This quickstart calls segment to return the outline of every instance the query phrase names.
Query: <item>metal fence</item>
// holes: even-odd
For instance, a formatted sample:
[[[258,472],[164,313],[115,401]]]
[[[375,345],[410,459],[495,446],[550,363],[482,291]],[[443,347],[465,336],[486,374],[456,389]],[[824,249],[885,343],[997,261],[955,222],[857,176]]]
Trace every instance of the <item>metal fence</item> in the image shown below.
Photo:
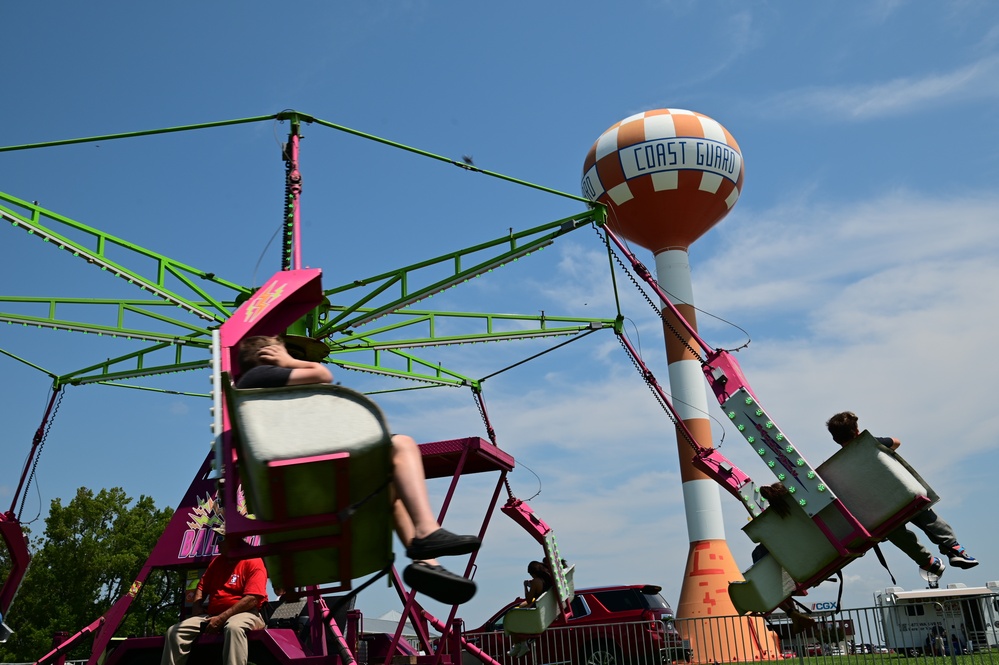
[[[789,660],[828,661],[836,665],[852,662],[874,663],[905,658],[914,665],[921,661],[967,665],[978,663],[999,665],[999,596],[989,596],[953,600],[898,604],[807,615],[797,622],[779,613],[767,618],[733,616],[681,619],[671,622],[651,621],[551,628],[529,640],[522,656],[510,651],[517,640],[497,629],[493,632],[464,634],[470,647],[462,652],[462,665],[478,665],[491,659],[503,665],[665,665],[671,662],[688,662],[712,665],[726,663]]]
[[[881,606],[807,615],[805,620],[794,621],[779,613],[767,618],[731,616],[553,627],[534,637],[506,635],[500,626],[493,632],[465,633],[467,647],[462,650],[461,665],[478,665],[494,661],[503,665],[664,665],[687,662],[709,665],[780,661],[825,665],[874,664],[903,660],[912,665],[999,665],[999,595],[981,595],[972,597],[886,603]],[[357,660],[364,664],[368,659],[362,652]],[[453,642],[445,639],[445,648],[453,648]],[[516,644],[523,653],[511,652]]]
[[[777,635],[785,658],[835,658],[834,663],[844,663],[850,660],[868,663],[905,658],[967,664],[999,662],[999,597],[992,595],[956,599],[898,603],[887,602],[882,606],[811,615],[811,625],[793,626],[790,620],[778,614],[768,622],[768,629]],[[701,662],[712,662],[709,652]],[[688,620],[688,624],[696,624],[698,620]]]
[[[637,665],[660,665],[665,662],[683,661],[691,656],[690,646],[672,626],[660,621],[643,621],[627,623],[601,624],[549,628],[543,633],[534,637],[505,635],[502,630],[484,633],[465,633],[466,640],[472,647],[463,653],[462,665],[477,665],[484,660],[474,656],[477,652],[504,665],[547,665],[566,664],[615,665],[626,663]],[[523,656],[510,651],[517,642],[523,642]]]

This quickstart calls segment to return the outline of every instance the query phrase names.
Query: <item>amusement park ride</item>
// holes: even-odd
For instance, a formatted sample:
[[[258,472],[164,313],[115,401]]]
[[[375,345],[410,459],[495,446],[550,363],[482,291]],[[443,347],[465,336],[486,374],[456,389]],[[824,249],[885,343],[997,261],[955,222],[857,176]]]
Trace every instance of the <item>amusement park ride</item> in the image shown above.
[[[89,665],[158,662],[162,636],[111,639],[153,569],[199,572],[218,549],[212,526],[224,518],[226,546],[238,557],[264,557],[275,585],[290,591],[284,601],[300,603],[309,628],[269,627],[251,634],[253,663],[350,663],[358,658],[359,612],[337,621],[338,605],[350,606],[360,576],[388,574],[405,607],[398,629],[367,661],[411,654],[401,637],[404,621],[411,619],[425,653],[414,663],[442,663],[463,650],[491,665],[496,662],[462,639],[454,605],[447,618],[437,618],[421,606],[416,591],[408,589],[393,565],[387,503],[362,500],[377,488],[377,472],[386,442],[355,424],[327,440],[299,441],[289,452],[287,442],[301,433],[329,431],[334,414],[361,413],[351,424],[377,417],[377,409],[362,395],[332,386],[235,391],[229,384],[239,340],[250,335],[283,334],[308,357],[349,369],[471,390],[489,438],[470,437],[420,444],[427,478],[451,478],[439,520],[443,519],[462,475],[494,472],[498,476],[478,534],[482,536],[505,488],[506,500],[501,509],[537,540],[554,569],[557,584],[532,608],[525,608],[507,624],[522,633],[541,633],[559,614],[568,612],[573,593],[573,567],[563,562],[552,528],[512,492],[506,477],[516,463],[498,444],[482,398],[482,382],[419,356],[420,349],[475,341],[582,336],[612,330],[672,422],[693,466],[738,499],[752,517],[744,531],[769,553],[728,585],[728,595],[739,614],[765,614],[826,579],[937,498],[916,473],[865,433],[819,467],[812,467],[765,412],[729,351],[712,348],[697,332],[686,303],[667,293],[621,238],[662,253],[655,226],[632,202],[669,189],[684,216],[707,216],[687,244],[728,213],[742,183],[741,155],[733,142],[685,134],[679,120],[664,133],[660,117],[647,121],[644,134],[607,146],[598,141],[594,162],[584,169],[584,197],[571,196],[371,136],[299,112],[287,111],[274,115],[185,127],[0,148],[1,152],[263,121],[287,121],[290,129],[282,150],[286,173],[281,269],[255,290],[215,276],[0,191],[0,217],[5,223],[152,294],[156,300],[89,300],[86,304],[118,311],[118,325],[99,325],[64,317],[72,299],[0,297],[0,303],[44,305],[47,316],[0,312],[0,322],[134,339],[149,346],[54,378],[52,393],[9,509],[0,515],[0,530],[12,567],[0,590],[0,614],[9,624],[14,596],[31,560],[17,504],[28,486],[55,406],[67,386],[116,383],[169,372],[211,369],[215,442],[169,524],[129,589],[109,610],[37,661],[52,662],[91,638]],[[335,129],[587,204],[584,212],[371,277],[324,287],[321,269],[302,268],[300,140],[303,123]],[[710,437],[689,426],[624,333],[623,316],[595,318],[456,313],[414,309],[417,302],[549,246],[561,236],[585,226],[596,228],[614,261],[661,300],[646,299],[662,318],[671,344],[696,363],[726,415],[784,487],[784,510],[773,510],[751,479],[710,445]],[[711,645],[695,646],[695,656],[717,661],[781,657],[758,637],[756,654],[710,653]],[[259,414],[294,408],[295,430],[261,427]],[[477,332],[445,335],[437,324],[451,316],[483,326]],[[136,315],[163,324],[155,331],[124,325]],[[710,173],[714,188],[697,183],[684,184],[689,173]],[[609,185],[615,174],[633,190],[622,200],[620,184]],[[429,626],[444,634],[436,649],[430,640]],[[693,116],[690,112],[659,111],[655,116]],[[206,637],[195,651],[209,653],[212,640]],[[172,362],[149,362],[167,350]],[[474,573],[474,553],[463,574]],[[719,159],[706,166],[706,153]],[[318,399],[323,407],[303,406]],[[155,270],[141,270],[152,259]]]

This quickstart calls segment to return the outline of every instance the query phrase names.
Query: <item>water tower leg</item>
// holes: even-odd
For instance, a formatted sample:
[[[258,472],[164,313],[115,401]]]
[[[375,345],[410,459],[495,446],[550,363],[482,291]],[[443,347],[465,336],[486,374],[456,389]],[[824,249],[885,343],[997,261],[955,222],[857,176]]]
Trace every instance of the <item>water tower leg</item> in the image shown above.
[[[719,490],[716,483],[691,464],[693,452],[686,440],[677,433],[677,441],[685,511],[690,545],[677,610],[678,625],[685,638],[690,640],[695,662],[712,663],[765,659],[779,657],[779,648],[762,620],[757,618],[739,618],[727,592],[729,582],[744,579],[726,543]],[[689,431],[700,446],[710,446],[712,441],[705,381],[699,362],[667,326],[666,341],[670,388],[675,408]],[[694,308],[688,252],[681,249],[659,252],[655,257],[657,281],[686,320],[696,329],[696,317]],[[687,344],[699,351],[698,345],[685,334]]]

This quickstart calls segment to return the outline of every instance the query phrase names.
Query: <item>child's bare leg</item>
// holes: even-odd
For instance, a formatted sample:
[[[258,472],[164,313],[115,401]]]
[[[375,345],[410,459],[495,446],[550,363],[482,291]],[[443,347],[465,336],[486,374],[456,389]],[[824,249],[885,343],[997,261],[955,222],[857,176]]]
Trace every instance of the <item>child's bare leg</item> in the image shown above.
[[[407,556],[416,560],[431,561],[437,556],[464,554],[476,551],[481,543],[475,536],[457,536],[441,529],[430,507],[421,452],[413,439],[405,435],[392,435],[394,488],[397,498],[392,505],[397,532],[407,548]]]
[[[404,546],[408,547],[415,535],[415,527],[407,509],[402,501],[397,495],[394,486],[391,487],[393,518],[396,532]],[[429,564],[434,565],[438,565],[437,559],[423,559]]]
[[[404,435],[394,435],[392,439],[393,451],[393,514],[397,533],[406,547],[406,555],[415,561],[403,570],[403,579],[410,587],[441,602],[456,604],[466,602],[474,596],[476,588],[474,582],[449,572],[438,564],[435,557],[439,556],[465,554],[476,551],[481,543],[475,536],[457,536],[441,528],[431,510],[421,452],[413,439]]]
[[[394,435],[392,439],[393,449],[394,481],[397,499],[393,506],[397,530],[404,544],[408,546],[413,538],[424,538],[440,528],[430,506],[421,454],[417,445],[411,437],[404,435]]]

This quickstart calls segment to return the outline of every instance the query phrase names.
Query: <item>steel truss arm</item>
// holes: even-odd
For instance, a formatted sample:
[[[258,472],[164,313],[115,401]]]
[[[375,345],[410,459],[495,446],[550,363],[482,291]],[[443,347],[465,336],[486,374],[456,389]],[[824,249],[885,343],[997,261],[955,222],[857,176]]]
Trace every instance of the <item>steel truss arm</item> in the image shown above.
[[[441,386],[459,387],[464,386],[479,387],[479,381],[410,354],[398,350],[373,350],[373,360],[367,364],[338,358],[333,362],[341,368],[399,378]],[[396,367],[390,366],[390,360],[395,360]]]
[[[611,319],[593,319],[505,314],[449,313],[404,310],[393,315],[409,315],[406,320],[358,335],[350,335],[328,341],[332,347],[330,361],[344,368],[441,385],[470,386],[477,390],[481,388],[480,382],[404,351],[410,348],[519,340],[543,337],[558,337],[571,336],[603,329],[614,329],[615,321]],[[438,335],[435,331],[435,322],[443,317],[477,321],[484,326],[482,331],[464,334]],[[429,328],[424,335],[401,339],[379,339],[378,335],[417,325],[425,325]],[[348,358],[363,352],[369,353],[372,359],[365,364]],[[514,329],[498,330],[493,326],[497,320],[520,326]]]
[[[329,306],[320,312],[311,336],[325,341],[331,348],[331,360],[342,367],[442,385],[478,386],[478,381],[446,369],[439,364],[419,358],[401,349],[556,336],[568,336],[603,327],[614,327],[613,319],[505,314],[446,312],[404,309],[410,305],[511,263],[551,245],[557,237],[586,225],[602,225],[605,218],[602,209],[595,209],[459,250],[395,270],[328,289],[323,293],[330,300],[346,294],[357,294],[353,304]],[[474,332],[439,334],[437,323],[442,320],[470,322],[477,327]],[[346,359],[346,353],[371,352],[371,361],[364,363]],[[400,339],[399,331],[420,325],[421,334]],[[389,303],[368,306],[379,297],[390,297]],[[367,325],[388,316],[388,322],[376,327]],[[447,277],[439,278],[442,266],[451,271]],[[433,274],[436,281],[426,284],[428,274]],[[370,287],[363,294],[356,290]]]
[[[34,204],[0,192],[0,219],[76,257],[154,295],[157,299],[119,299],[0,296],[0,306],[9,311],[0,311],[0,322],[31,327],[54,329],[150,342],[152,346],[56,377],[57,382],[76,384],[103,382],[170,373],[208,367],[210,329],[225,320],[235,308],[235,299],[250,294],[252,290],[68,218]],[[198,282],[206,282],[233,292],[223,299],[213,296]],[[68,317],[63,313],[85,306],[88,320]],[[154,263],[153,271],[127,267],[132,264],[148,266],[150,258]],[[201,358],[186,358],[185,347],[200,352]],[[174,316],[178,312],[195,317],[187,320]],[[109,258],[110,251],[123,258],[116,260]]]
[[[154,295],[159,300],[31,297],[0,297],[0,322],[144,341],[153,345],[54,378],[58,383],[101,383],[207,367],[210,330],[224,321],[253,290],[225,280],[16,197],[0,192],[0,219]],[[407,311],[409,305],[548,247],[559,236],[585,225],[602,226],[606,218],[601,206],[585,212],[502,237],[405,267],[330,289],[325,294],[329,300],[348,298],[348,302],[320,307],[301,322],[309,336],[327,341],[332,349],[330,360],[344,367],[444,385],[475,385],[476,381],[402,349],[537,337],[571,336],[612,324],[610,320],[556,317]],[[373,137],[293,111],[274,116],[5,148],[15,150],[201,128],[269,119],[313,122],[441,160],[445,158]],[[436,324],[445,318],[475,321],[458,333],[440,334]],[[583,199],[472,167],[467,169],[579,200]],[[418,333],[399,340],[401,329],[425,325]],[[403,319],[374,327],[367,324],[389,315]],[[374,354],[371,362],[353,360],[358,353]],[[74,308],[87,306],[83,317]],[[230,293],[218,298],[219,289]]]
[[[367,329],[361,334],[354,334],[348,330],[344,336],[331,337],[326,340],[334,354],[353,351],[426,347],[464,344],[471,343],[573,335],[588,330],[614,326],[615,319],[552,316],[544,314],[539,315],[445,312],[405,309],[388,315],[399,320],[376,328]],[[482,326],[475,332],[456,334],[440,334],[437,329],[441,320],[453,320]],[[412,326],[420,326],[422,333],[409,338],[384,339],[378,336],[399,331]],[[364,313],[372,310],[356,310]]]
[[[613,324],[612,320],[560,316],[418,311],[398,308],[488,272],[549,245],[558,236],[594,221],[595,213],[587,212],[500,238],[328,291],[331,296],[370,285],[375,286],[352,306],[334,306],[320,312],[310,334],[315,337],[343,330],[341,335],[328,334],[332,360],[343,367],[443,385],[477,385],[473,379],[399,349],[554,336],[567,336]],[[0,311],[0,322],[153,342],[152,346],[59,376],[57,382],[74,384],[103,383],[207,367],[207,356],[191,359],[189,351],[208,352],[211,321],[205,326],[156,311],[182,302],[215,317],[229,314],[237,306],[234,301],[171,299],[166,300],[28,297],[0,296],[0,305],[33,313]],[[92,252],[36,223],[27,227],[30,235],[50,234],[42,237],[62,244],[62,248],[81,254],[91,263],[104,252]],[[420,272],[444,264],[454,267],[451,277],[423,286],[408,287],[425,274]],[[439,334],[438,321],[459,320],[472,323],[475,331],[461,334]],[[381,307],[362,307],[357,304],[369,302],[395,284],[400,297]],[[60,313],[86,305],[89,320],[69,318]],[[397,320],[356,333],[354,328],[386,316]],[[404,339],[386,339],[416,325],[422,328]],[[462,270],[462,262],[475,252],[480,254],[473,266]],[[374,354],[368,362],[345,358],[360,352]],[[122,277],[134,274],[109,261],[102,268],[119,270]],[[106,248],[109,237],[96,233],[98,249]],[[158,332],[140,327],[142,321],[162,325]],[[481,259],[482,251],[499,250],[490,258]],[[215,280],[244,293],[248,289]],[[162,360],[162,355],[173,353],[173,359]],[[24,225],[20,216],[11,224]],[[333,313],[332,321],[318,322]],[[114,243],[123,246],[128,244],[115,238]],[[144,249],[143,257],[154,254]]]
[[[453,287],[547,247],[559,236],[591,223],[602,223],[603,215],[595,210],[582,213],[523,231],[515,232],[475,246],[455,251],[412,265],[332,288],[323,293],[332,300],[364,287],[374,286],[351,304],[341,306],[338,312],[316,329],[314,337],[324,338],[338,332],[345,332]],[[451,275],[426,285],[417,285],[422,277],[421,271],[435,269],[435,276],[442,267],[449,267]],[[390,302],[361,310],[382,294],[390,294]],[[475,255],[490,250],[497,252],[487,258]],[[464,266],[471,261],[476,262],[469,267]]]
[[[0,311],[0,322],[32,328],[59,330],[155,343],[153,345],[61,376],[52,375],[59,384],[83,384],[165,374],[207,367],[210,342],[210,329],[162,315],[152,309],[173,306],[163,301],[138,301],[103,299],[67,298],[0,297],[0,304],[34,306],[47,312],[47,316],[33,316]],[[96,310],[107,315],[108,324],[62,318],[56,315],[60,308],[87,306],[87,313]],[[127,314],[145,320],[151,320],[179,328],[178,332],[152,331],[124,325]],[[193,354],[200,356],[195,361],[189,357]]]
[[[208,293],[196,280],[212,283],[240,294],[249,295],[250,289],[219,278],[213,274],[179,262],[140,246],[7,194],[0,191],[0,218],[15,228],[24,229],[27,233],[55,246],[126,281],[203,320],[221,324],[232,312],[225,304]],[[137,263],[153,260],[155,264],[155,274],[145,274],[137,268],[129,268],[108,256],[110,250],[123,251],[127,260]],[[190,294],[182,295],[166,283],[168,279],[174,280]],[[71,239],[67,234],[83,236],[87,242]]]
[[[143,377],[156,376],[201,369],[210,368],[210,357],[198,360],[182,360],[181,356],[184,346],[178,345],[161,344],[81,369],[58,377],[58,382],[76,385],[95,383],[106,383],[114,381]],[[172,348],[174,352],[174,362],[145,365],[146,356],[161,350]],[[128,364],[128,368],[115,371],[116,366]]]
[[[207,348],[208,344],[194,338],[208,334],[205,326],[180,320],[154,311],[158,308],[173,307],[172,303],[153,300],[122,300],[95,298],[71,298],[0,296],[0,307],[7,305],[17,307],[32,308],[36,311],[45,310],[46,315],[40,316],[4,311],[0,311],[0,323],[17,324],[24,326],[95,334],[123,338],[158,342],[163,341],[193,344]],[[156,332],[126,325],[126,319],[150,320],[179,328],[187,333]],[[105,324],[58,316],[59,311],[81,306],[87,306],[87,313],[96,312],[95,318],[104,318]],[[228,301],[225,306],[234,308],[234,304]],[[197,303],[207,307],[209,303]]]

